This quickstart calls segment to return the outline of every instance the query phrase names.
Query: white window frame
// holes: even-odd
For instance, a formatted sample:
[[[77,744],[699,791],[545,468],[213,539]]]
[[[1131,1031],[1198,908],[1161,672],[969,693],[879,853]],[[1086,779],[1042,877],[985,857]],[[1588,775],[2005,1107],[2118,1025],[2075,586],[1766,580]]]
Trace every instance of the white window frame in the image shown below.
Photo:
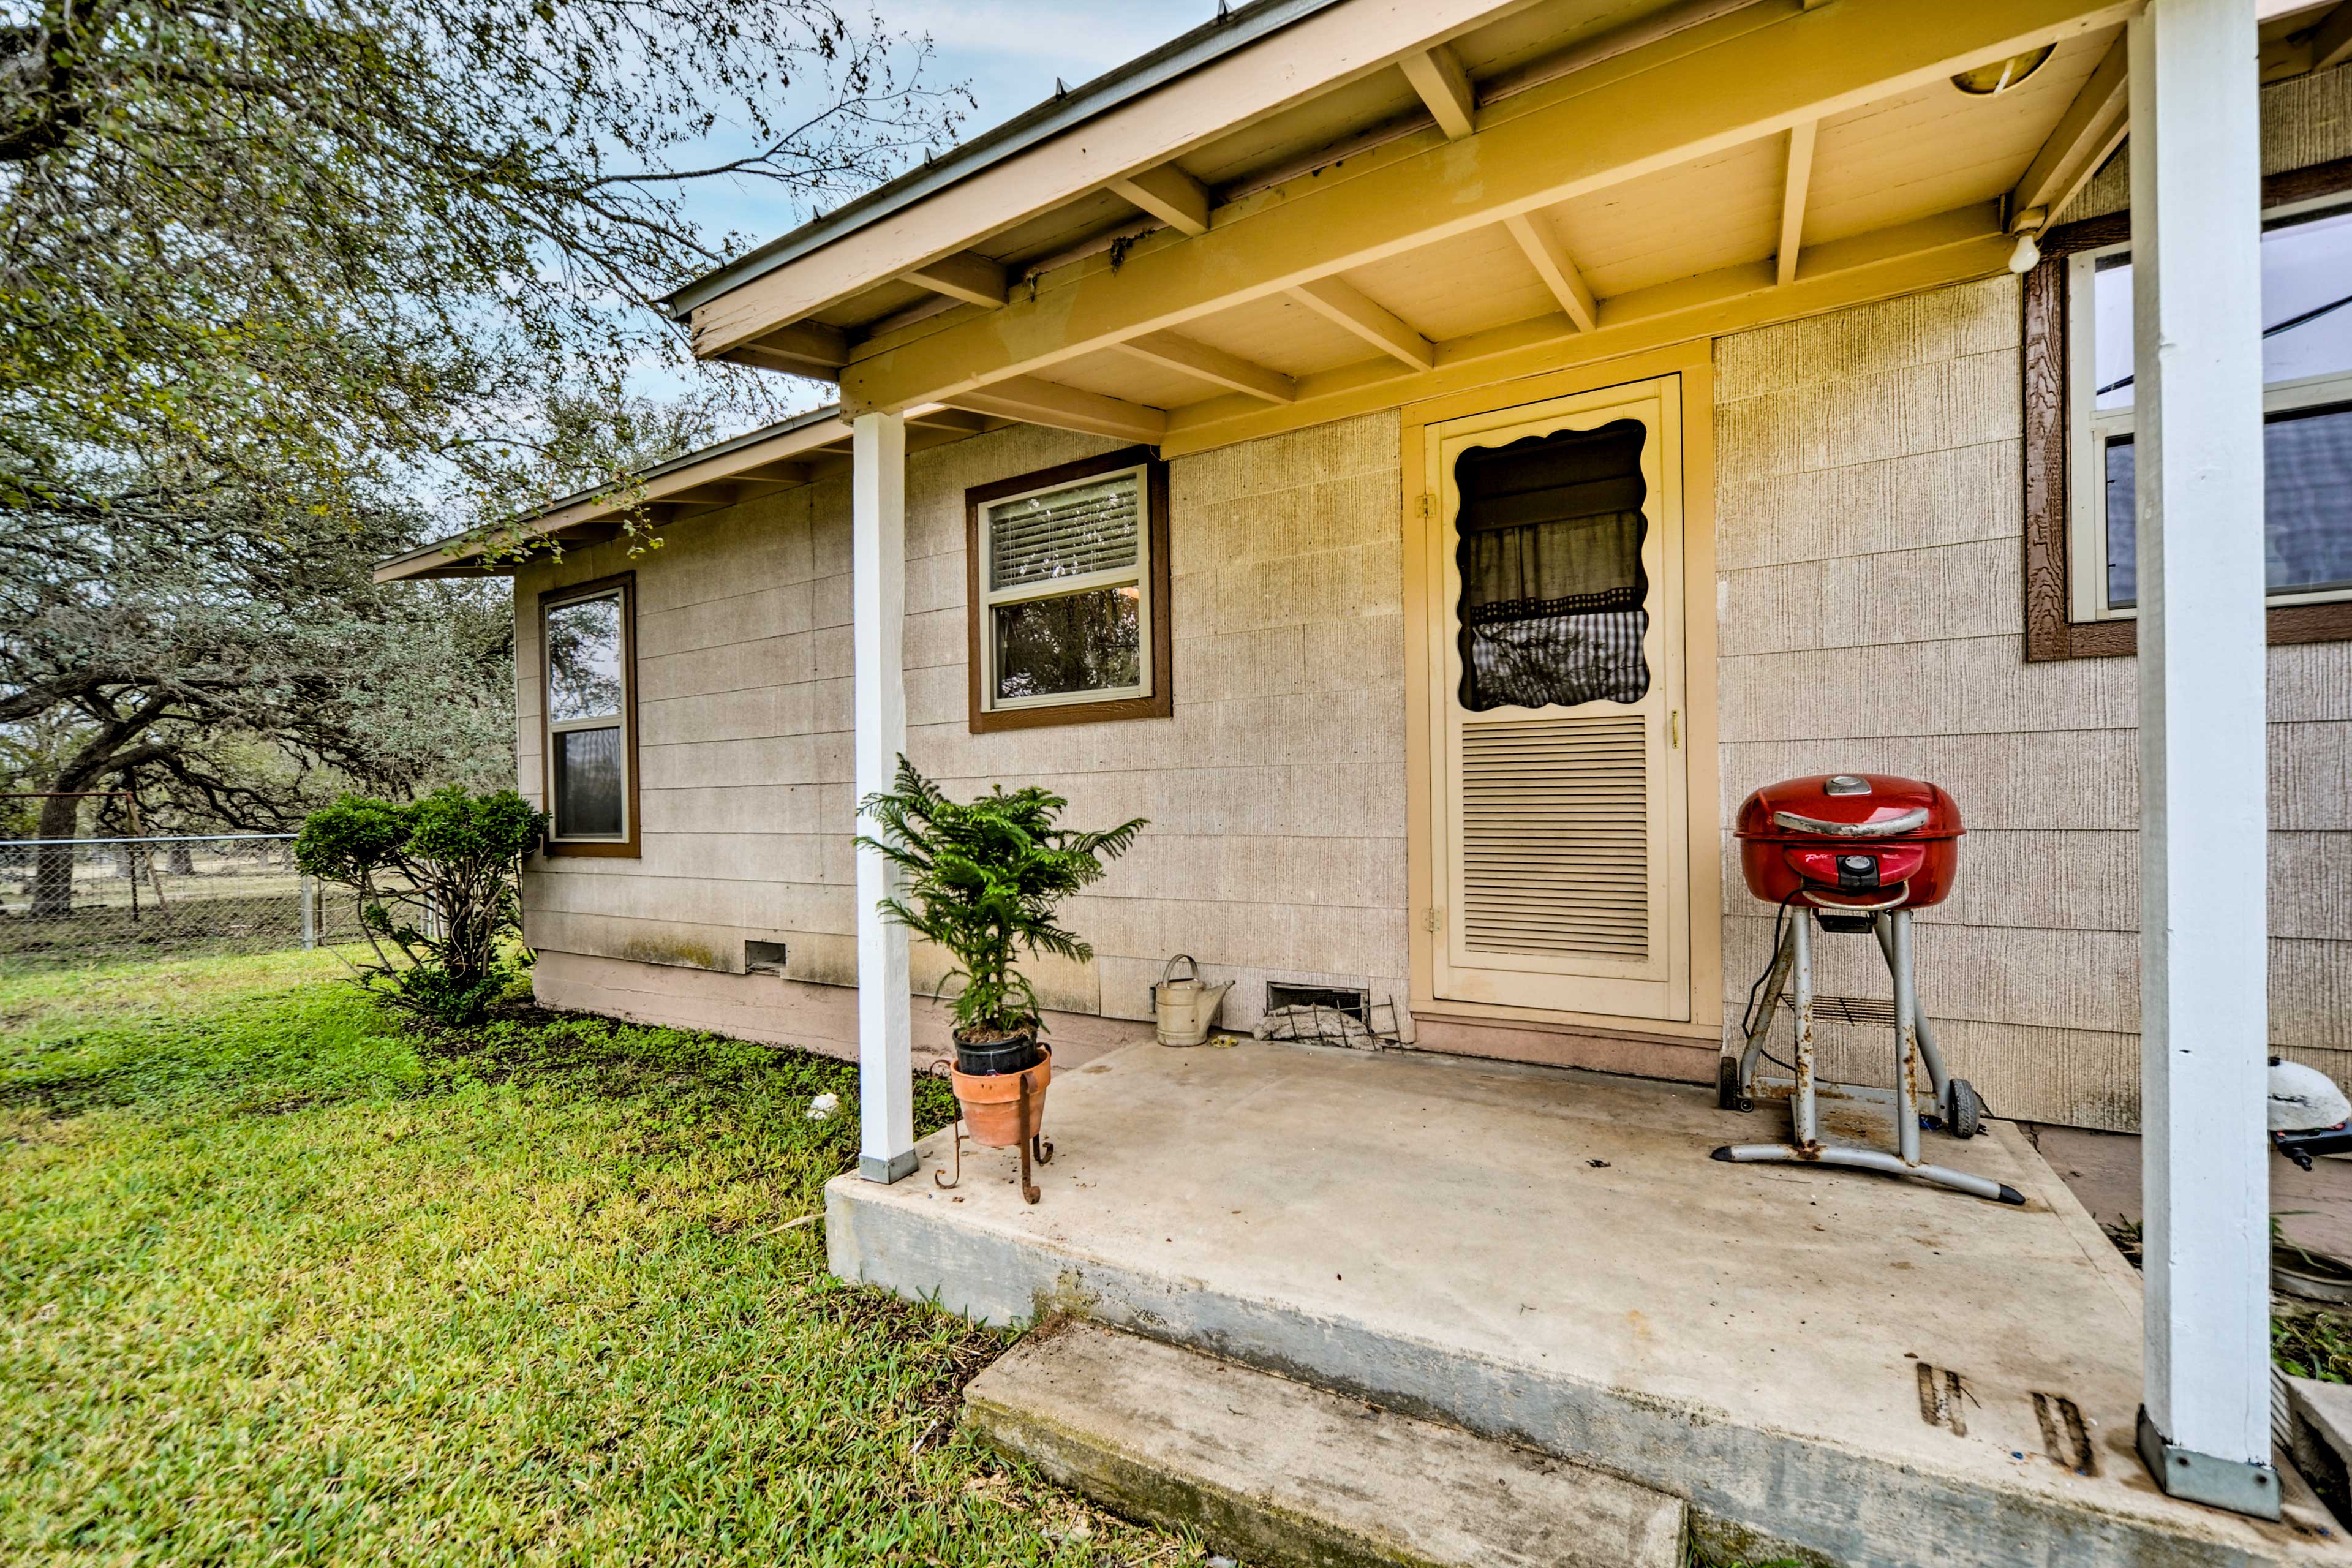
[[[2067,256],[2064,301],[2068,358],[2068,524],[2070,619],[2075,623],[2136,619],[2137,606],[2111,606],[2107,602],[2106,447],[2116,437],[2135,432],[2137,404],[2103,411],[2094,407],[2096,382],[2095,275],[2100,259],[2131,251],[2128,240]],[[2263,415],[2352,402],[2352,372],[2266,384],[2263,390]],[[2286,221],[2328,212],[2352,210],[2352,198],[2336,194],[2265,208],[2261,216],[2265,230]],[[2308,592],[2271,594],[2265,602],[2273,607],[2352,600],[2352,587]]]
[[[635,841],[635,682],[631,588],[625,582],[586,585],[583,592],[552,594],[541,599],[540,694],[546,742],[545,770],[549,828],[547,841],[551,847],[626,847]],[[549,652],[548,623],[557,611],[604,599],[614,600],[618,610],[620,692],[617,713],[559,721],[553,717],[551,695],[552,661]],[[558,794],[561,784],[556,739],[564,733],[605,729],[619,730],[621,828],[614,834],[560,835],[557,828],[563,817]]]
[[[980,695],[983,712],[1003,712],[1145,698],[1153,696],[1155,618],[1161,611],[1154,600],[1152,555],[1155,519],[1149,462],[1142,462],[993,499],[979,505],[978,632],[975,639],[981,665]],[[1010,699],[998,696],[994,627],[996,610],[1002,606],[1063,597],[1103,588],[1132,586],[1138,590],[1138,683]],[[1055,578],[993,591],[993,513],[997,509],[1060,491],[1101,485],[1123,478],[1131,479],[1138,495],[1137,554],[1131,565]]]

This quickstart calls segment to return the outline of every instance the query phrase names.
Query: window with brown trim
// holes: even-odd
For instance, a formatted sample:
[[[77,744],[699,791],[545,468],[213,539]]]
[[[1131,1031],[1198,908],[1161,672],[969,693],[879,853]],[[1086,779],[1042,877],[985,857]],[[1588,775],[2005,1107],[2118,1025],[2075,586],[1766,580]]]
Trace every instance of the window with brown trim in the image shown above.
[[[2137,571],[2134,490],[2129,216],[2126,212],[2064,226],[2042,237],[2042,259],[2024,279],[2025,535],[2026,658],[2033,660],[2131,654],[2136,648]],[[2273,644],[2352,639],[2352,159],[2266,178],[2263,184],[2264,404],[2270,580],[2269,639]]]
[[[1134,447],[966,490],[971,731],[977,732],[1172,714],[1166,468],[1149,447]]]
[[[543,593],[539,601],[543,773],[551,826],[545,851],[551,855],[635,857],[640,853],[634,623],[634,574],[622,574]]]

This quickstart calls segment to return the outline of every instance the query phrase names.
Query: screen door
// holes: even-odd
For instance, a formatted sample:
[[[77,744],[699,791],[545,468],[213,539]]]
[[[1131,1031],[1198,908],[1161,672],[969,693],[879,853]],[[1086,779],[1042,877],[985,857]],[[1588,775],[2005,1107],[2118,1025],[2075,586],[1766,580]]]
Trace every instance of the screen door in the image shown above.
[[[1432,425],[1425,448],[1442,570],[1430,573],[1433,694],[1437,890],[1434,989],[1440,998],[1643,1019],[1690,1017],[1687,809],[1683,746],[1681,469],[1677,377]]]

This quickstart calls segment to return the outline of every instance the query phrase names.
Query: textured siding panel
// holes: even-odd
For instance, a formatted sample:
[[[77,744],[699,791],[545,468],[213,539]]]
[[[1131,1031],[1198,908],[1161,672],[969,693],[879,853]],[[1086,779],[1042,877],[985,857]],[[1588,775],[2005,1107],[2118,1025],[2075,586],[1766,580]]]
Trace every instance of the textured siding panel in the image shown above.
[[[1097,947],[1096,963],[1050,976],[1053,1005],[1139,1018],[1167,955],[1185,950],[1237,984],[1225,1019],[1252,1022],[1271,980],[1367,987],[1381,998],[1405,995],[1403,684],[1399,422],[1392,415],[1341,422],[1178,460],[1171,466],[1174,718],[974,735],[968,731],[963,489],[1114,447],[1118,443],[1021,426],[919,452],[908,459],[908,672],[910,756],[958,794],[1036,781],[1069,797],[1072,820],[1100,825],[1144,815],[1154,822],[1134,854],[1071,909],[1072,923]],[[633,560],[604,545],[528,573],[519,593],[630,568],[639,575],[644,858],[568,862],[525,883],[532,938],[553,951],[720,969],[740,968],[743,938],[789,941],[796,977],[855,981],[848,489],[837,481],[749,502],[670,530],[661,552]]]
[[[1725,816],[1760,783],[1839,768],[1929,776],[1953,791],[1969,822],[1958,894],[1923,917],[1918,944],[1922,995],[1953,1064],[2003,1114],[2121,1129],[2137,1121],[2139,895],[2136,660],[2119,658],[2027,665],[2022,658],[2018,283],[2003,277],[1727,338],[1717,344],[1720,735]],[[2274,648],[2270,654],[2271,988],[2273,1048],[2352,1079],[2352,647],[2337,644]],[[1769,939],[1769,920],[1747,893],[1730,838],[1724,839],[1727,1001],[1734,1024]],[[1823,942],[1822,989],[1883,996],[1889,984],[1869,942]],[[1833,1072],[1884,1083],[1892,1047],[1884,1033],[1835,1025],[1826,1045]],[[2311,137],[2352,137],[2352,71],[2340,71],[2328,100],[2340,123]]]

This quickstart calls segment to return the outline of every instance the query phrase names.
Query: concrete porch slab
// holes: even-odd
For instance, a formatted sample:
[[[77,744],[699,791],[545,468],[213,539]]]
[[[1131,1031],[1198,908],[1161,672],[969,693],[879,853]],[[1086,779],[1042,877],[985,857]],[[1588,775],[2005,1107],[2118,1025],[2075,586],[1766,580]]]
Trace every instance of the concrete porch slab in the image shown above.
[[[1759,1556],[1783,1543],[1835,1562],[1924,1564],[2345,1562],[2341,1542],[2173,1501],[2155,1489],[2131,1449],[2138,1387],[2138,1281],[2047,1165],[2006,1125],[1967,1145],[1931,1136],[1936,1159],[2014,1185],[2030,1202],[2015,1209],[1866,1173],[1711,1162],[1716,1144],[1781,1135],[1781,1112],[1723,1113],[1705,1089],[1426,1056],[1255,1044],[1228,1048],[1128,1047],[1056,1079],[1046,1114],[1058,1150],[1034,1208],[1020,1202],[1010,1152],[967,1148],[962,1187],[941,1192],[929,1178],[950,1162],[946,1133],[925,1142],[920,1173],[887,1188],[844,1176],[828,1187],[827,1241],[834,1271],[1002,1323],[1065,1310],[1597,1467],[1690,1500],[1694,1535],[1716,1552]]]

